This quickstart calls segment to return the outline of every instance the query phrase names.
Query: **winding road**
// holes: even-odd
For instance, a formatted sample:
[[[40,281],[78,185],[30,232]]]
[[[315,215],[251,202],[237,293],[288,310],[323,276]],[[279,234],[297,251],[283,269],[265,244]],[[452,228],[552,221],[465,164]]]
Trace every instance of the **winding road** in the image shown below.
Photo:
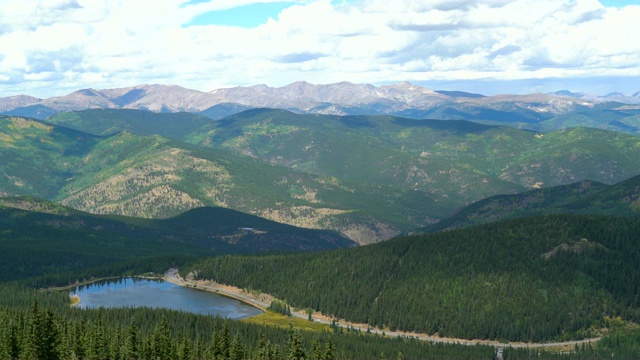
[[[520,342],[504,343],[486,340],[473,340],[435,337],[423,334],[392,331],[384,331],[368,327],[366,324],[357,324],[341,321],[336,321],[336,325],[345,328],[351,328],[361,331],[393,337],[398,337],[413,338],[426,341],[474,346],[478,344],[493,346],[499,349],[511,347],[514,348],[545,348],[571,346],[593,343],[597,342],[600,338],[594,338],[562,342],[538,343],[524,343]],[[260,309],[266,311],[270,304],[255,298],[252,295],[244,293],[240,290],[232,290],[233,287],[224,287],[216,285],[210,285],[198,283],[184,279],[178,275],[178,269],[172,268],[167,271],[164,275],[164,280],[178,285],[197,288],[237,299]],[[325,324],[331,324],[333,320],[328,320],[314,316],[312,321]],[[300,312],[292,312],[292,316],[304,319],[308,319],[308,314]]]

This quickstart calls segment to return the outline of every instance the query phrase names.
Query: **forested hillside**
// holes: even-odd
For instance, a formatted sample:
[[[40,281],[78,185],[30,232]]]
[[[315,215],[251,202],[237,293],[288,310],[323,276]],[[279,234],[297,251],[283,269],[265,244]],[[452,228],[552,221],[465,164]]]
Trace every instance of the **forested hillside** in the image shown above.
[[[445,359],[496,357],[495,348],[432,344],[412,339],[387,339],[349,329],[315,334],[232,322],[176,312],[144,309],[90,310],[69,309],[66,295],[32,290],[105,277],[161,273],[176,265],[185,274],[272,294],[296,308],[312,308],[330,316],[382,328],[466,339],[539,342],[607,336],[596,346],[577,348],[563,358],[600,358],[605,354],[636,354],[639,335],[624,326],[640,322],[640,273],[636,265],[639,257],[638,177],[610,185],[636,174],[640,165],[638,137],[581,127],[545,134],[460,121],[412,120],[387,116],[334,116],[300,115],[278,110],[255,109],[215,122],[190,114],[156,114],[133,111],[98,110],[60,115],[59,120],[89,133],[20,117],[0,117],[0,171],[0,284],[0,358],[120,359],[136,353],[145,358],[272,358],[290,358],[296,354],[315,359],[388,358]],[[503,195],[473,204],[437,226],[441,229],[513,217],[517,219],[433,234],[404,237],[380,244],[318,253],[285,254],[281,251],[322,250],[355,245],[344,235],[363,244],[383,240],[442,219],[455,208],[488,195],[534,188],[540,189],[517,195]],[[504,349],[504,359],[563,357],[538,350]],[[306,230],[252,216],[248,212],[289,224],[340,231]],[[252,256],[244,253],[265,250],[282,253]],[[529,215],[570,212],[595,215]],[[591,179],[558,187],[579,179]]]
[[[619,316],[628,321],[639,321],[640,273],[636,265],[640,254],[640,243],[636,242],[640,229],[640,219],[596,216],[566,216],[556,215],[513,220],[429,235],[414,236],[360,248],[313,254],[259,256],[244,257],[232,256],[210,258],[183,268],[180,272],[196,271],[199,278],[267,292],[287,301],[293,306],[314,308],[327,315],[381,327],[453,337],[537,341],[595,336],[597,330],[607,326],[607,318]]]
[[[365,358],[456,359],[460,357],[491,357],[496,351],[489,346],[475,347],[435,344],[409,339],[389,339],[352,332],[340,334],[303,332],[298,329],[286,329],[256,325],[213,317],[160,309],[79,309],[69,308],[67,293],[39,293],[22,287],[2,285],[0,289],[14,292],[13,298],[9,300],[3,295],[0,299],[0,359],[98,359],[102,360],[135,359],[197,360],[208,359],[238,359],[275,360],[297,358],[323,360]]]
[[[253,109],[214,122],[193,114],[161,114],[132,110],[93,110],[60,114],[50,120],[90,132],[94,135],[25,118],[0,117],[0,154],[6,161],[0,167],[6,176],[0,179],[0,195],[29,195],[56,201],[74,208],[94,213],[160,218],[174,216],[194,207],[221,206],[300,227],[335,230],[361,244],[377,242],[436,222],[463,205],[496,194],[511,194],[534,188],[545,188],[585,179],[610,184],[637,174],[640,163],[638,138],[631,135],[586,128],[570,129],[544,134],[504,127],[482,125],[464,121],[416,120],[387,116],[336,116],[302,115],[281,110]]]
[[[433,224],[418,230],[420,232],[431,232],[479,224],[506,219],[543,214],[565,214],[569,213],[610,215],[619,216],[636,216],[640,214],[640,176],[636,176],[613,185],[607,185],[593,181],[585,180],[572,184],[534,190],[512,195],[499,195],[480,200],[458,210],[453,215]]]
[[[329,175],[342,179],[365,179],[369,182],[422,191],[447,198],[463,204],[493,195],[564,184],[586,179],[610,184],[637,175],[639,144],[637,136],[588,128],[574,128],[545,133],[540,133],[501,126],[488,126],[466,121],[418,120],[387,116],[329,116],[296,114],[282,110],[254,109],[203,126],[188,137],[188,141],[207,147],[220,147],[275,163],[313,173]]]
[[[492,359],[496,358],[496,349],[489,346],[469,346],[426,342],[410,338],[389,338],[349,330],[327,333],[311,332],[250,324],[213,317],[159,309],[82,309],[70,308],[67,292],[43,292],[12,284],[0,284],[0,359],[15,359],[79,360],[88,359],[114,360],[123,359],[211,360],[220,359],[275,360],[296,358],[313,360],[352,359],[413,359],[417,360]],[[583,360],[609,358],[613,352],[619,359],[636,359],[639,349],[640,331],[615,331],[592,346],[582,346],[563,354],[532,349],[504,348],[503,359],[578,359]]]
[[[353,242],[331,231],[302,229],[222,208],[205,208],[195,209],[174,218],[160,220],[92,215],[52,203],[24,197],[0,198],[0,281],[13,280],[37,276],[50,275],[50,284],[62,285],[79,280],[90,279],[93,274],[85,271],[94,267],[113,268],[105,273],[112,276],[123,275],[116,270],[145,272],[152,270],[163,272],[166,268],[153,266],[156,257],[163,257],[166,267],[172,263],[166,259],[179,259],[185,256],[201,256],[234,253],[247,253],[261,251],[314,251],[353,246]],[[67,274],[61,277],[54,274],[63,271]]]
[[[316,175],[266,163],[248,156],[233,154],[225,150],[199,148],[155,135],[145,137],[126,132],[100,137],[23,118],[0,117],[0,154],[5,161],[0,166],[5,176],[0,179],[0,195],[27,195],[56,201],[75,208],[93,213],[162,218],[178,215],[186,210],[207,205],[230,208],[300,227],[336,230],[358,242],[371,242],[386,239],[444,216],[452,206],[448,200],[434,197],[423,192],[358,181],[346,181],[333,177]]]

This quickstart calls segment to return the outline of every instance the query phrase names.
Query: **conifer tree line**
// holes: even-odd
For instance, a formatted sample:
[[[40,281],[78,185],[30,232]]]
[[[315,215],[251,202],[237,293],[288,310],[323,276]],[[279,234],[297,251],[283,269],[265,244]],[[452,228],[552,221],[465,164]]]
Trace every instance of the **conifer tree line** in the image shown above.
[[[171,332],[168,320],[164,316],[148,331],[144,331],[132,320],[128,325],[113,327],[108,325],[102,313],[92,321],[65,320],[50,309],[42,309],[35,300],[29,312],[20,311],[0,310],[0,359],[43,360],[70,359],[93,359],[110,360],[148,359],[161,360],[222,359],[236,360],[249,359],[265,360],[298,359],[332,360],[339,358],[330,336],[325,343],[314,337],[312,346],[308,351],[300,331],[291,330],[285,347],[271,343],[260,331],[257,344],[246,342],[245,335],[238,330],[233,334],[228,321],[224,321],[221,327],[214,326],[213,330],[207,333],[210,337],[206,338],[198,336],[193,340],[185,334],[177,337]]]
[[[223,256],[202,260],[187,254],[152,256],[131,260],[116,257],[108,260],[96,252],[85,265],[77,258],[69,258],[52,247],[43,246],[34,253],[11,252],[13,239],[0,244],[0,267],[5,266],[0,276],[0,359],[232,359],[495,359],[496,351],[493,347],[432,343],[409,338],[388,338],[334,326],[330,332],[312,332],[263,326],[182,312],[148,308],[86,309],[69,308],[69,292],[35,290],[92,278],[163,272],[170,267],[179,267],[183,273],[199,268],[201,277],[273,294],[288,302],[274,302],[283,312],[290,312],[290,306],[309,308],[343,318],[359,319],[379,328],[402,329],[459,337],[539,341],[591,337],[601,327],[615,328],[616,318],[640,323],[640,269],[636,264],[640,254],[640,219],[590,216],[544,216],[515,220],[458,231],[393,240],[382,244],[325,253],[253,256]],[[534,349],[504,349],[503,359],[637,359],[640,352],[640,330],[617,329],[595,345],[581,345],[565,355]],[[69,268],[66,260],[80,261]],[[70,247],[80,244],[71,240]]]
[[[263,327],[217,318],[195,315],[211,326],[207,331],[176,331],[184,321],[183,314],[146,309],[141,312],[133,309],[122,309],[90,311],[84,310],[71,311],[64,315],[49,308],[42,308],[35,300],[29,309],[21,309],[0,307],[0,359],[19,360],[93,359],[108,360],[151,359],[155,360],[212,359],[277,360],[384,359],[495,359],[496,351],[493,347],[436,344],[408,339],[387,339],[371,335],[349,335],[337,336],[324,333],[308,334],[298,330]],[[600,359],[604,357],[618,359],[638,359],[640,352],[640,329],[629,332],[616,332],[604,338],[595,346],[584,344],[567,353],[550,352],[533,349],[504,348],[503,359]],[[132,318],[127,323],[120,320],[129,315],[147,317],[142,323]]]
[[[328,316],[363,323],[383,329],[412,331],[449,337],[538,342],[588,338],[596,336],[595,330],[606,326],[606,318],[619,316],[631,322],[640,322],[640,268],[636,265],[640,256],[640,219],[596,216],[549,215],[482,225],[471,228],[428,235],[413,236],[364,247],[320,253],[256,256],[221,256],[198,261],[182,268],[183,275],[196,269],[199,278],[266,292],[298,308],[311,308]]]
[[[290,306],[285,302],[277,299],[274,299],[271,303],[268,308],[268,310],[287,316],[291,316],[292,315]]]
[[[457,359],[461,356],[488,358],[494,353],[493,348],[486,346],[480,348],[445,344],[434,344],[413,339],[388,338],[348,331],[331,332],[311,332],[258,325],[186,312],[163,309],[137,308],[110,308],[88,309],[70,308],[68,291],[40,291],[15,283],[0,285],[0,359],[42,359],[38,356],[46,353],[47,359],[146,359],[158,359],[161,353],[175,355],[174,359],[230,359],[233,350],[235,354],[243,353],[241,359],[294,359],[290,354],[305,355],[304,359],[380,359],[382,354],[388,354],[383,358],[394,359],[400,354],[406,359]],[[137,357],[125,357],[133,353],[138,353]]]

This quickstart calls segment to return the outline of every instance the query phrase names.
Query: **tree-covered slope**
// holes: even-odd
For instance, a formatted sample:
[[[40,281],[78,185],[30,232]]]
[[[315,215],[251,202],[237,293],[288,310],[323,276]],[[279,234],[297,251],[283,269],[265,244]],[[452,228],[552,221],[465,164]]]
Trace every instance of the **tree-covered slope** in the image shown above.
[[[361,242],[369,242],[388,238],[420,223],[425,224],[447,212],[447,201],[440,202],[425,193],[355,182],[350,183],[326,176],[309,174],[218,149],[199,149],[158,137],[141,137],[128,133],[120,133],[100,143],[90,154],[91,160],[84,164],[83,175],[62,189],[58,198],[63,204],[94,213],[110,213],[144,217],[168,217],[191,208],[207,205],[215,205],[250,213],[277,221],[303,227],[333,229]]]
[[[52,126],[36,120],[17,117],[8,117],[0,116],[0,174],[0,196],[9,195],[31,195],[43,198],[54,198],[59,190],[71,181],[78,173],[84,157],[102,140],[98,137],[70,129]]]
[[[637,174],[640,163],[640,143],[637,136],[586,128],[569,129],[544,134],[507,127],[482,125],[464,121],[416,120],[387,116],[330,116],[294,114],[283,110],[254,109],[208,124],[189,136],[187,141],[205,146],[224,148],[271,162],[313,173],[328,175],[343,179],[361,179],[368,182],[424,191],[437,196],[444,196],[461,204],[468,203],[492,195],[518,192],[528,188],[547,187],[588,179],[610,184]]]
[[[172,139],[180,139],[200,127],[213,121],[205,116],[188,113],[156,113],[142,110],[122,109],[91,109],[82,111],[64,112],[47,118],[46,122],[67,127],[95,135],[110,135],[118,132],[125,131],[143,136],[150,135],[159,135]]]
[[[143,135],[125,131],[107,136],[97,136],[24,118],[6,117],[0,119],[1,144],[0,155],[8,161],[1,165],[5,175],[0,181],[0,195],[29,195],[58,201],[84,211],[142,217],[171,217],[194,207],[221,206],[300,227],[336,230],[360,243],[376,242],[435,222],[464,205],[493,195],[518,193],[529,188],[556,186],[586,179],[610,184],[637,174],[640,164],[640,142],[636,136],[592,129],[580,128],[544,134],[504,127],[481,125],[464,121],[415,120],[386,116],[338,116],[300,115],[281,110],[255,109],[214,122],[191,114],[164,114],[127,110],[95,110],[58,115],[86,130],[101,134],[116,129],[129,129]],[[192,144],[166,138],[158,134],[184,139]]]
[[[627,107],[621,104],[611,103],[608,103],[593,107],[595,109],[573,112],[556,116],[531,127],[540,131],[551,131],[560,129],[580,126],[581,127],[589,127],[640,135],[640,128],[639,124],[640,114],[640,110],[631,106]]]
[[[65,271],[78,270],[146,257],[180,255],[200,256],[207,255],[264,251],[315,251],[354,246],[355,243],[334,232],[297,228],[224,208],[202,208],[191,210],[174,218],[158,220],[94,215],[82,212],[53,203],[22,197],[0,198],[0,223],[2,231],[0,235],[0,280],[5,280]]]
[[[511,218],[522,217],[540,214],[566,214],[571,213],[628,216],[637,216],[640,212],[640,175],[613,185],[607,185],[587,180],[582,181],[572,184],[534,190],[513,195],[499,195],[480,200],[458,210],[452,215],[436,223],[417,230],[423,232],[430,232],[463,227]]]
[[[640,273],[637,266],[640,250],[636,235],[640,233],[640,221],[636,218],[620,218],[596,216],[565,216],[555,215],[512,220],[435,234],[409,237],[353,249],[310,254],[239,257],[235,256],[219,257],[201,261],[181,270],[185,273],[196,269],[200,278],[264,291],[286,300],[293,306],[314,308],[328,315],[377,326],[455,337],[538,341],[594,335],[594,330],[607,326],[606,317],[619,316],[632,321],[640,321]]]
[[[302,331],[298,328],[286,329],[228,320],[221,318],[162,309],[138,308],[106,309],[85,309],[69,308],[67,293],[51,293],[13,286],[1,288],[0,296],[0,358],[7,359],[37,358],[42,359],[159,359],[164,360],[213,359],[217,358],[259,360],[280,360],[296,358],[319,360],[342,359],[403,359],[428,360],[493,359],[498,354],[494,347],[483,345],[470,346],[457,344],[434,343],[408,338],[390,338],[346,330],[332,333]],[[640,330],[616,331],[594,344],[573,349],[569,352],[543,351],[538,349],[504,347],[503,358],[511,360],[530,359],[598,360],[603,358],[636,359],[639,350]]]
[[[310,174],[269,163],[222,149],[205,149],[170,140],[157,135],[141,136],[126,132],[100,137],[28,119],[4,117],[0,119],[3,139],[0,155],[7,161],[1,165],[5,175],[0,181],[0,195],[26,195],[59,201],[65,205],[93,213],[126,215],[140,217],[170,217],[196,207],[219,206],[233,209],[301,227],[337,230],[351,238],[363,243],[387,239],[403,231],[427,224],[444,215],[454,206],[445,199],[438,199],[424,192],[356,181],[346,181],[328,176]]]

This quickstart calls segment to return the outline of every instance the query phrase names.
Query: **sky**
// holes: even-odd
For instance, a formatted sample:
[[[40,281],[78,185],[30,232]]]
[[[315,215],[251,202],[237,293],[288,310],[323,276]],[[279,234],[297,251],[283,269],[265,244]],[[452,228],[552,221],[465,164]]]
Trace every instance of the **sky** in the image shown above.
[[[25,94],[43,98],[64,95],[82,88],[108,89],[147,84],[168,84],[204,91],[228,87],[262,84],[278,88],[296,81],[325,84],[343,81],[380,85],[406,81],[435,90],[458,90],[485,94],[512,93],[518,94],[569,90],[603,95],[612,92],[631,94],[640,90],[640,41],[634,38],[640,33],[640,0],[300,0],[294,1],[240,0],[0,0],[0,97]]]

